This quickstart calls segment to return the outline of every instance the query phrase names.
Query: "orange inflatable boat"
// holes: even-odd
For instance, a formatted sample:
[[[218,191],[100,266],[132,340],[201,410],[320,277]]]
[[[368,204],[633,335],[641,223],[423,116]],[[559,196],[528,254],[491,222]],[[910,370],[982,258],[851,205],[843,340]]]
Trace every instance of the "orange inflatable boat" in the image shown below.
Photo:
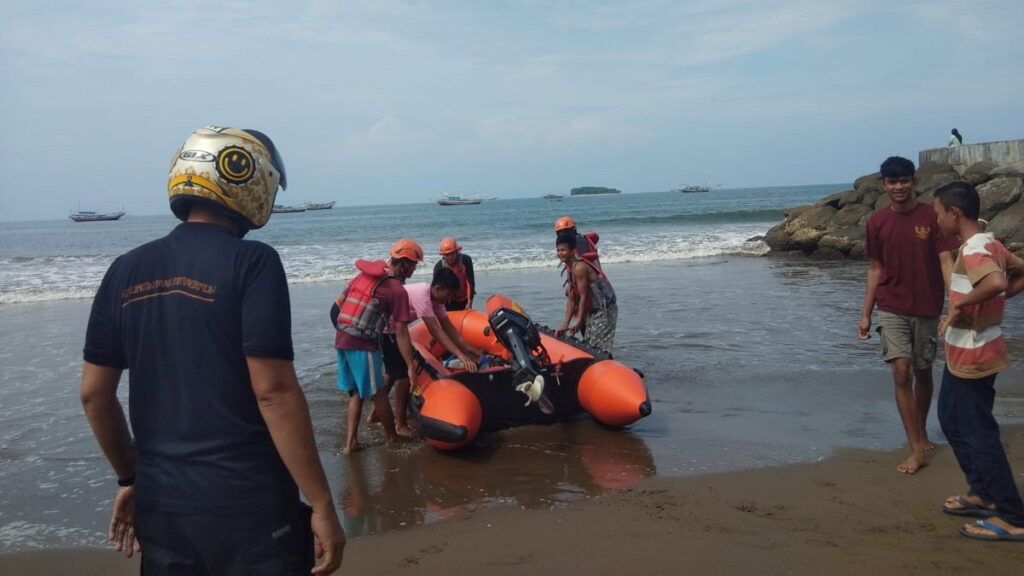
[[[530,424],[548,424],[586,413],[608,426],[623,427],[651,414],[651,406],[642,373],[612,359],[608,352],[590,347],[575,339],[555,336],[553,332],[532,322],[520,307],[504,296],[494,295],[487,302],[487,314],[474,310],[448,312],[449,318],[468,343],[486,352],[490,361],[476,373],[446,366],[442,358],[447,355],[421,322],[410,327],[410,333],[420,366],[412,391],[412,405],[419,415],[420,434],[432,445],[443,450],[457,449],[471,443],[479,432]]]

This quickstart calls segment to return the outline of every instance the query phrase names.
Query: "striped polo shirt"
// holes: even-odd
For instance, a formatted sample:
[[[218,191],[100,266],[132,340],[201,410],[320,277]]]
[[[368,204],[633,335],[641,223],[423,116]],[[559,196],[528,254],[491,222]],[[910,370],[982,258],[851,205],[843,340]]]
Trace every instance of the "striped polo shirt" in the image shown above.
[[[1005,302],[1005,293],[1000,293],[992,298],[963,308],[965,318],[948,327],[945,334],[945,351],[948,370],[955,376],[967,379],[978,379],[997,373],[1008,366],[1007,351],[1000,326],[1003,318]],[[1010,252],[990,234],[977,233],[961,245],[953,268],[949,296],[950,304],[960,301],[973,290],[974,286],[990,273],[1001,272],[1008,277],[1024,269],[1024,261]]]

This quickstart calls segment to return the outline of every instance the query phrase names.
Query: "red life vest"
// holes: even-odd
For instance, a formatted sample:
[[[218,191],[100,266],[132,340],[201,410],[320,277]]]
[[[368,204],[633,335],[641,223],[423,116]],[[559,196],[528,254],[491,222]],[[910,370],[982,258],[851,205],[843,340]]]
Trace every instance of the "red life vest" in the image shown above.
[[[384,280],[392,276],[387,274],[386,263],[382,260],[374,261],[356,260],[355,265],[361,273],[350,281],[343,292],[335,301],[331,311],[331,317],[336,329],[357,338],[375,340],[387,325],[389,311],[382,309],[379,301],[373,296],[377,288]]]

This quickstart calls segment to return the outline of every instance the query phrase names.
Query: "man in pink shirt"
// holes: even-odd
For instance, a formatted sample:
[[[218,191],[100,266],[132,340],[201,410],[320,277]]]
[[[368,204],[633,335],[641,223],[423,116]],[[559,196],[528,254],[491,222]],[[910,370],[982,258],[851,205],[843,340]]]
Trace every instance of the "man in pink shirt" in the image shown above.
[[[445,305],[459,289],[459,278],[451,269],[442,267],[435,270],[431,284],[417,283],[405,285],[405,289],[413,319],[417,317],[423,321],[432,337],[451,353],[461,360],[467,370],[474,373],[477,369],[476,359],[480,357],[481,351],[465,342],[448,317]],[[385,370],[391,377],[394,389],[395,403],[394,409],[396,432],[402,435],[409,435],[409,428],[406,419],[411,383],[405,363],[400,355],[390,355],[385,361]]]

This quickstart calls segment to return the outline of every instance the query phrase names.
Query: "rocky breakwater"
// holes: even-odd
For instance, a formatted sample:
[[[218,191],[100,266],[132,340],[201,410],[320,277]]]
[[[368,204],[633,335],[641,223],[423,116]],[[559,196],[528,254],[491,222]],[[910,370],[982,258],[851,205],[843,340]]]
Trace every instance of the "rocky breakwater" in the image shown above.
[[[795,253],[830,259],[864,259],[864,243],[866,222],[873,211],[887,208],[891,202],[881,183],[879,173],[861,176],[853,184],[853,189],[825,197],[814,204],[787,209],[783,222],[769,230],[765,239],[770,248],[770,254]],[[991,232],[1013,252],[1024,257],[1024,161],[1000,165],[984,162],[975,163],[959,171],[951,164],[923,162],[916,174],[918,181],[915,191],[919,202],[932,203],[934,190],[954,180],[962,179],[976,185],[981,201],[981,217],[989,222],[987,231]]]

